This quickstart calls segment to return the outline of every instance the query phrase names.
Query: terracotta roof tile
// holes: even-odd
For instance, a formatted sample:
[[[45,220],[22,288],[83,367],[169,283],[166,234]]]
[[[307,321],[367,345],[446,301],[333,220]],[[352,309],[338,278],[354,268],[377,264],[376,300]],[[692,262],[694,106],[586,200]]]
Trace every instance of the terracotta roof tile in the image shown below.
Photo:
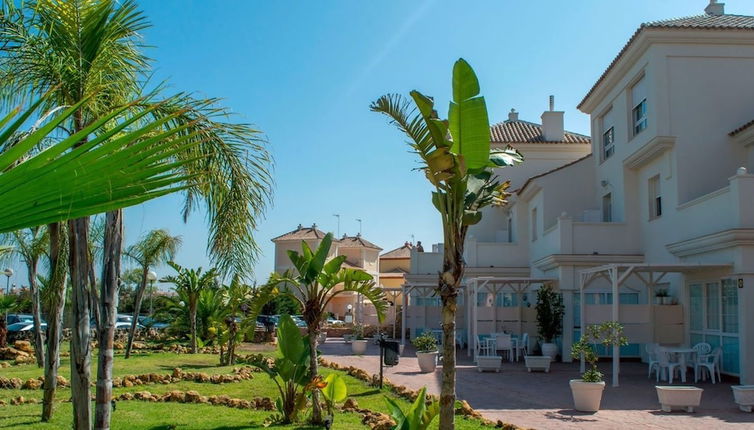
[[[588,144],[592,141],[589,136],[579,134],[565,131],[563,141],[547,141],[543,136],[542,125],[522,120],[507,120],[491,126],[491,143],[498,143],[512,144],[519,143],[565,143]]]
[[[380,258],[385,258],[389,259],[394,258],[410,258],[410,253],[412,248],[410,244],[405,244],[400,247],[387,252],[381,255]]]
[[[363,247],[375,249],[382,250],[380,247],[366,240],[359,234],[355,236],[348,236],[344,235],[340,240],[338,246],[341,247]]]
[[[754,30],[754,16],[736,15],[729,14],[719,15],[713,15],[706,14],[700,15],[655,21],[644,23],[638,28],[589,91],[576,108],[581,108],[596,89],[604,80],[612,69],[622,58],[632,44],[642,32],[646,29],[689,30],[738,30],[749,31]]]
[[[316,228],[316,223],[310,227],[304,227],[300,225],[294,230],[274,238],[270,240],[274,242],[281,240],[298,240],[321,239],[327,234]],[[333,242],[337,242],[336,238]]]
[[[749,128],[754,125],[754,120],[751,120],[732,131],[727,134],[732,137]]]

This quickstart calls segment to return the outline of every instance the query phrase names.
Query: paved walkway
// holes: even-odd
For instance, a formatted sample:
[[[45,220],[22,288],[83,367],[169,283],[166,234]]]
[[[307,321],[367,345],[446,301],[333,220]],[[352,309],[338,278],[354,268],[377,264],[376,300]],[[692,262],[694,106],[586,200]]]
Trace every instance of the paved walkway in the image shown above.
[[[693,415],[682,412],[664,413],[660,411],[654,386],[655,382],[646,377],[646,365],[632,362],[622,363],[620,388],[610,388],[610,364],[608,359],[603,364],[608,386],[604,392],[601,411],[593,415],[574,411],[568,380],[578,376],[577,364],[553,363],[550,373],[528,373],[522,363],[504,363],[502,373],[478,373],[463,349],[458,355],[457,380],[457,398],[466,400],[489,419],[500,420],[526,428],[545,429],[692,429],[743,428],[754,429],[754,413],[741,413],[733,402],[730,386],[732,381],[714,385],[706,382],[696,385],[705,389],[701,407]],[[414,352],[407,347],[398,366],[385,369],[385,376],[398,385],[403,385],[414,390],[426,386],[429,393],[440,394],[440,370],[430,374],[420,374]],[[325,358],[343,365],[359,367],[371,373],[379,373],[378,348],[370,344],[366,356],[351,356],[350,345],[344,345],[340,339],[329,339],[320,349]]]

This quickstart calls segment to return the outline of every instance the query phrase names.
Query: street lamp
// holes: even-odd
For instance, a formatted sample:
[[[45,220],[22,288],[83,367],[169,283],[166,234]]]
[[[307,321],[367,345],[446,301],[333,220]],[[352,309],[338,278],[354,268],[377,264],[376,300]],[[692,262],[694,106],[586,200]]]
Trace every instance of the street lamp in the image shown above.
[[[9,281],[11,276],[13,276],[14,272],[11,268],[6,268],[3,273],[7,278],[5,294],[8,295],[9,293]],[[8,312],[5,313],[5,319],[7,323]]]
[[[6,295],[9,294],[9,283],[10,277],[14,275],[14,271],[10,268],[6,268],[3,272],[3,274],[7,277],[6,288],[6,292],[5,290]]]
[[[154,287],[154,283],[157,279],[157,274],[153,271],[150,270],[147,274],[147,280],[149,280],[150,284],[150,298],[149,315],[153,317],[153,309]]]

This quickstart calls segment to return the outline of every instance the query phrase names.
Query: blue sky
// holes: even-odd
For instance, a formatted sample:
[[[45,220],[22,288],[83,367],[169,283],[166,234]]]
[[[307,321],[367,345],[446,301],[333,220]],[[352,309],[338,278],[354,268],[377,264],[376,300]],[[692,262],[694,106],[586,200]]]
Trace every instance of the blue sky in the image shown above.
[[[424,0],[412,1],[246,1],[164,0],[141,2],[154,27],[144,33],[157,69],[155,79],[168,80],[171,90],[225,98],[225,104],[238,114],[237,120],[255,124],[267,138],[275,158],[275,199],[256,235],[263,251],[256,265],[256,279],[263,283],[273,268],[273,245],[269,240],[302,224],[316,223],[324,231],[336,231],[335,213],[341,214],[341,234],[358,232],[357,217],[363,220],[363,236],[389,251],[413,236],[427,245],[441,241],[439,219],[429,201],[429,187],[421,174],[411,170],[417,166],[414,156],[408,152],[403,139],[382,117],[368,111],[369,103],[384,93],[418,90],[434,97],[445,112],[453,61],[462,56],[476,69],[488,106],[491,122],[503,121],[512,107],[518,109],[521,119],[538,122],[550,94],[556,95],[556,108],[565,111],[566,129],[589,135],[588,118],[575,107],[641,22],[703,13],[707,0],[650,0],[608,1],[600,0],[458,1]],[[165,228],[184,237],[184,244],[176,260],[184,266],[207,266],[205,218],[199,211],[184,225],[179,215],[180,197],[167,197],[127,210],[127,241],[153,228]],[[725,12],[754,15],[754,3],[747,0],[728,0]],[[23,282],[19,276],[10,282]],[[161,277],[167,269],[157,270]]]

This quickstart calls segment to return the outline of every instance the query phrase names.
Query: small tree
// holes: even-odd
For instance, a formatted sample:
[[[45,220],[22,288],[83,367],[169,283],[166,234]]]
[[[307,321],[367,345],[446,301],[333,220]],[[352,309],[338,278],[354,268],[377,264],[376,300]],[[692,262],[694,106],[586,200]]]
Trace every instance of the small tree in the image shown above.
[[[311,379],[315,380],[318,375],[316,344],[328,306],[335,297],[349,292],[359,294],[371,301],[375,308],[379,321],[383,320],[387,305],[383,290],[374,283],[372,276],[361,270],[341,267],[346,260],[346,256],[337,256],[327,261],[333,238],[330,232],[322,240],[317,249],[313,250],[302,240],[302,254],[295,251],[288,251],[288,255],[298,274],[289,271],[282,275],[272,274],[268,284],[262,289],[260,297],[257,301],[255,308],[261,308],[262,304],[277,294],[286,294],[298,301],[303,309],[303,318],[307,325],[307,332],[310,345],[310,363]],[[312,393],[313,408],[312,413],[312,423],[322,424],[321,408],[318,398],[318,393],[315,389]]]
[[[479,82],[471,66],[463,58],[454,63],[452,82],[453,90],[447,120],[439,119],[433,99],[414,90],[410,94],[413,102],[395,94],[383,96],[369,106],[371,110],[388,116],[393,124],[410,139],[409,146],[420,157],[424,174],[433,187],[431,201],[441,216],[443,231],[443,262],[436,292],[442,301],[443,357],[440,428],[446,430],[454,429],[455,377],[455,322],[457,303],[465,268],[463,257],[465,240],[469,227],[480,222],[483,214],[482,209],[488,206],[506,204],[508,182],[500,180],[493,169],[513,165],[522,161],[522,156],[512,147],[491,149],[490,128],[485,99],[480,94]]]
[[[596,325],[588,326],[577,343],[573,344],[571,354],[574,359],[579,359],[583,356],[584,360],[591,366],[582,374],[582,380],[585,382],[597,383],[603,381],[603,375],[597,368],[598,357],[592,345],[599,343],[606,347],[619,346],[623,346],[628,344],[628,340],[623,334],[623,328],[621,324],[615,321],[609,321]]]
[[[129,331],[125,354],[125,358],[129,358],[131,351],[136,330],[142,302],[144,294],[147,288],[149,270],[157,265],[164,263],[174,258],[176,251],[180,247],[182,240],[180,236],[171,236],[168,231],[161,229],[157,229],[149,232],[136,243],[128,247],[124,254],[139,265],[140,275],[140,282],[134,300],[134,306],[132,322]]]
[[[191,336],[191,349],[192,353],[198,353],[197,338],[197,307],[200,293],[205,289],[215,285],[217,274],[214,268],[206,272],[202,272],[202,268],[194,269],[187,269],[173,262],[167,262],[171,267],[179,273],[175,276],[167,276],[160,281],[174,284],[174,288],[179,295],[185,295],[187,302],[189,314],[189,324]]]
[[[536,314],[537,312],[538,333],[543,343],[552,343],[556,338],[562,334],[562,323],[564,312],[564,308],[561,296],[550,285],[546,285],[539,289],[537,293]]]

